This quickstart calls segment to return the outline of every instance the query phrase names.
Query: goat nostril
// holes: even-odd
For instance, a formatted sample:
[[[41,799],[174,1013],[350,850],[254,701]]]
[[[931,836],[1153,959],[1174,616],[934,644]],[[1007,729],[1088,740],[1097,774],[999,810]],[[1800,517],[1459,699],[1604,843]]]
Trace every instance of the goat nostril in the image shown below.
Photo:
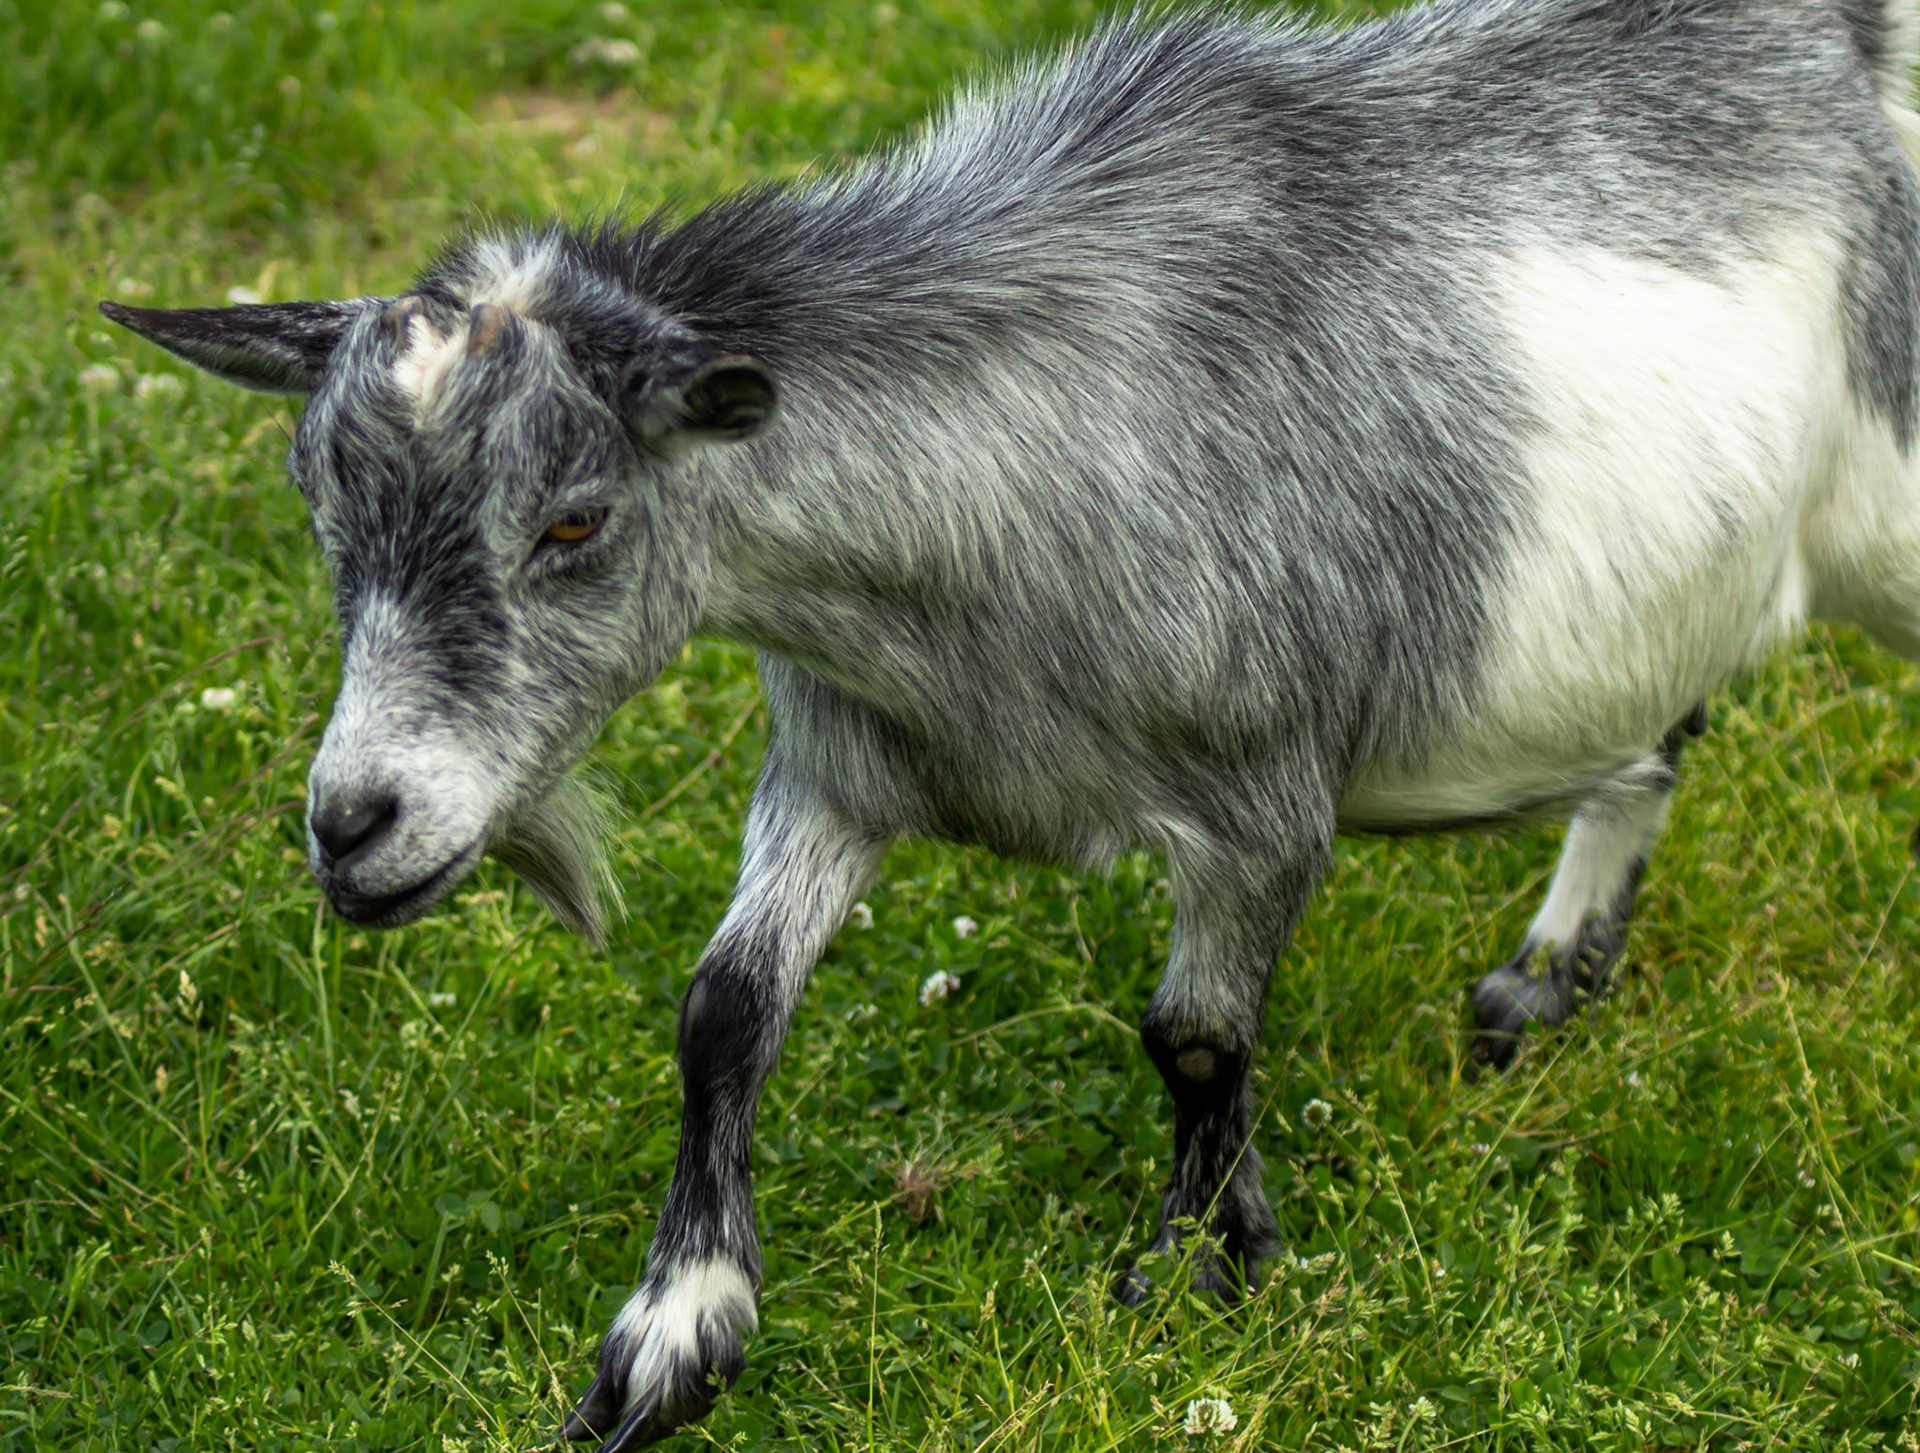
[[[397,816],[397,799],[388,797],[325,805],[313,815],[311,822],[312,831],[326,857],[336,866],[347,857],[370,848],[390,829]]]

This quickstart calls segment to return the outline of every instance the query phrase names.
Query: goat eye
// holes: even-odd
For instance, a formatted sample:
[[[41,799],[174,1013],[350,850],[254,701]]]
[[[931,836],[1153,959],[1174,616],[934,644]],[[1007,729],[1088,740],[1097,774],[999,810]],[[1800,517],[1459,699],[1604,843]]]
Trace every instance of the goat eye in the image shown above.
[[[574,543],[585,539],[596,531],[605,518],[605,510],[592,510],[571,512],[552,522],[546,532],[546,538],[555,542]]]

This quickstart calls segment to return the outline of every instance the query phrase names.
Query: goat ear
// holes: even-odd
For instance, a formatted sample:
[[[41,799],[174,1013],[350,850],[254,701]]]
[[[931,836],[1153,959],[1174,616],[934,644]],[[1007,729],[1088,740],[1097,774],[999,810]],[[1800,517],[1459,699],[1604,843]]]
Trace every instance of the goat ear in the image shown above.
[[[745,440],[766,431],[778,414],[778,391],[772,372],[763,361],[748,355],[725,355],[648,374],[637,389],[632,406],[633,423],[643,436],[662,443],[674,440],[693,442]]]
[[[361,313],[384,304],[386,299],[372,298],[343,301],[319,301],[209,308],[153,309],[132,307],[102,301],[98,309],[107,318],[216,376],[250,389],[279,394],[311,393],[341,338]]]

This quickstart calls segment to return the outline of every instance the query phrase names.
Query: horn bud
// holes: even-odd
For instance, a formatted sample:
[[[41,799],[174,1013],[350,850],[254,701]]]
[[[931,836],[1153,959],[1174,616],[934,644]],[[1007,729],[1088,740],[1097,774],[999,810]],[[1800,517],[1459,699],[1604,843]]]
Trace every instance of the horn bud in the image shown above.
[[[468,341],[469,355],[483,355],[496,345],[508,325],[509,311],[505,306],[494,303],[480,303],[472,309]]]
[[[387,306],[381,314],[381,326],[394,343],[401,345],[405,343],[410,321],[425,311],[424,301],[418,295],[404,295]]]

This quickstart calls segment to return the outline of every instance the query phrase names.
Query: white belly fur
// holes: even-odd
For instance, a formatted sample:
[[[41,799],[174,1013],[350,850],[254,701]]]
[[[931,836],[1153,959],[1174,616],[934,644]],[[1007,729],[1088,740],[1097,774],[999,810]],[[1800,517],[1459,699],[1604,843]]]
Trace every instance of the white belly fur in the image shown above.
[[[1797,234],[1710,277],[1597,250],[1519,249],[1489,292],[1512,341],[1540,428],[1522,451],[1532,492],[1506,573],[1490,602],[1491,641],[1472,716],[1417,761],[1376,761],[1361,774],[1340,806],[1344,825],[1400,827],[1491,815],[1582,795],[1600,778],[1649,752],[1694,704],[1799,630],[1822,591],[1814,574],[1830,564],[1837,477],[1862,454],[1860,434],[1888,431],[1865,420],[1848,395],[1838,282],[1839,245],[1822,235]],[[1902,482],[1880,467],[1837,493],[1908,494]]]

